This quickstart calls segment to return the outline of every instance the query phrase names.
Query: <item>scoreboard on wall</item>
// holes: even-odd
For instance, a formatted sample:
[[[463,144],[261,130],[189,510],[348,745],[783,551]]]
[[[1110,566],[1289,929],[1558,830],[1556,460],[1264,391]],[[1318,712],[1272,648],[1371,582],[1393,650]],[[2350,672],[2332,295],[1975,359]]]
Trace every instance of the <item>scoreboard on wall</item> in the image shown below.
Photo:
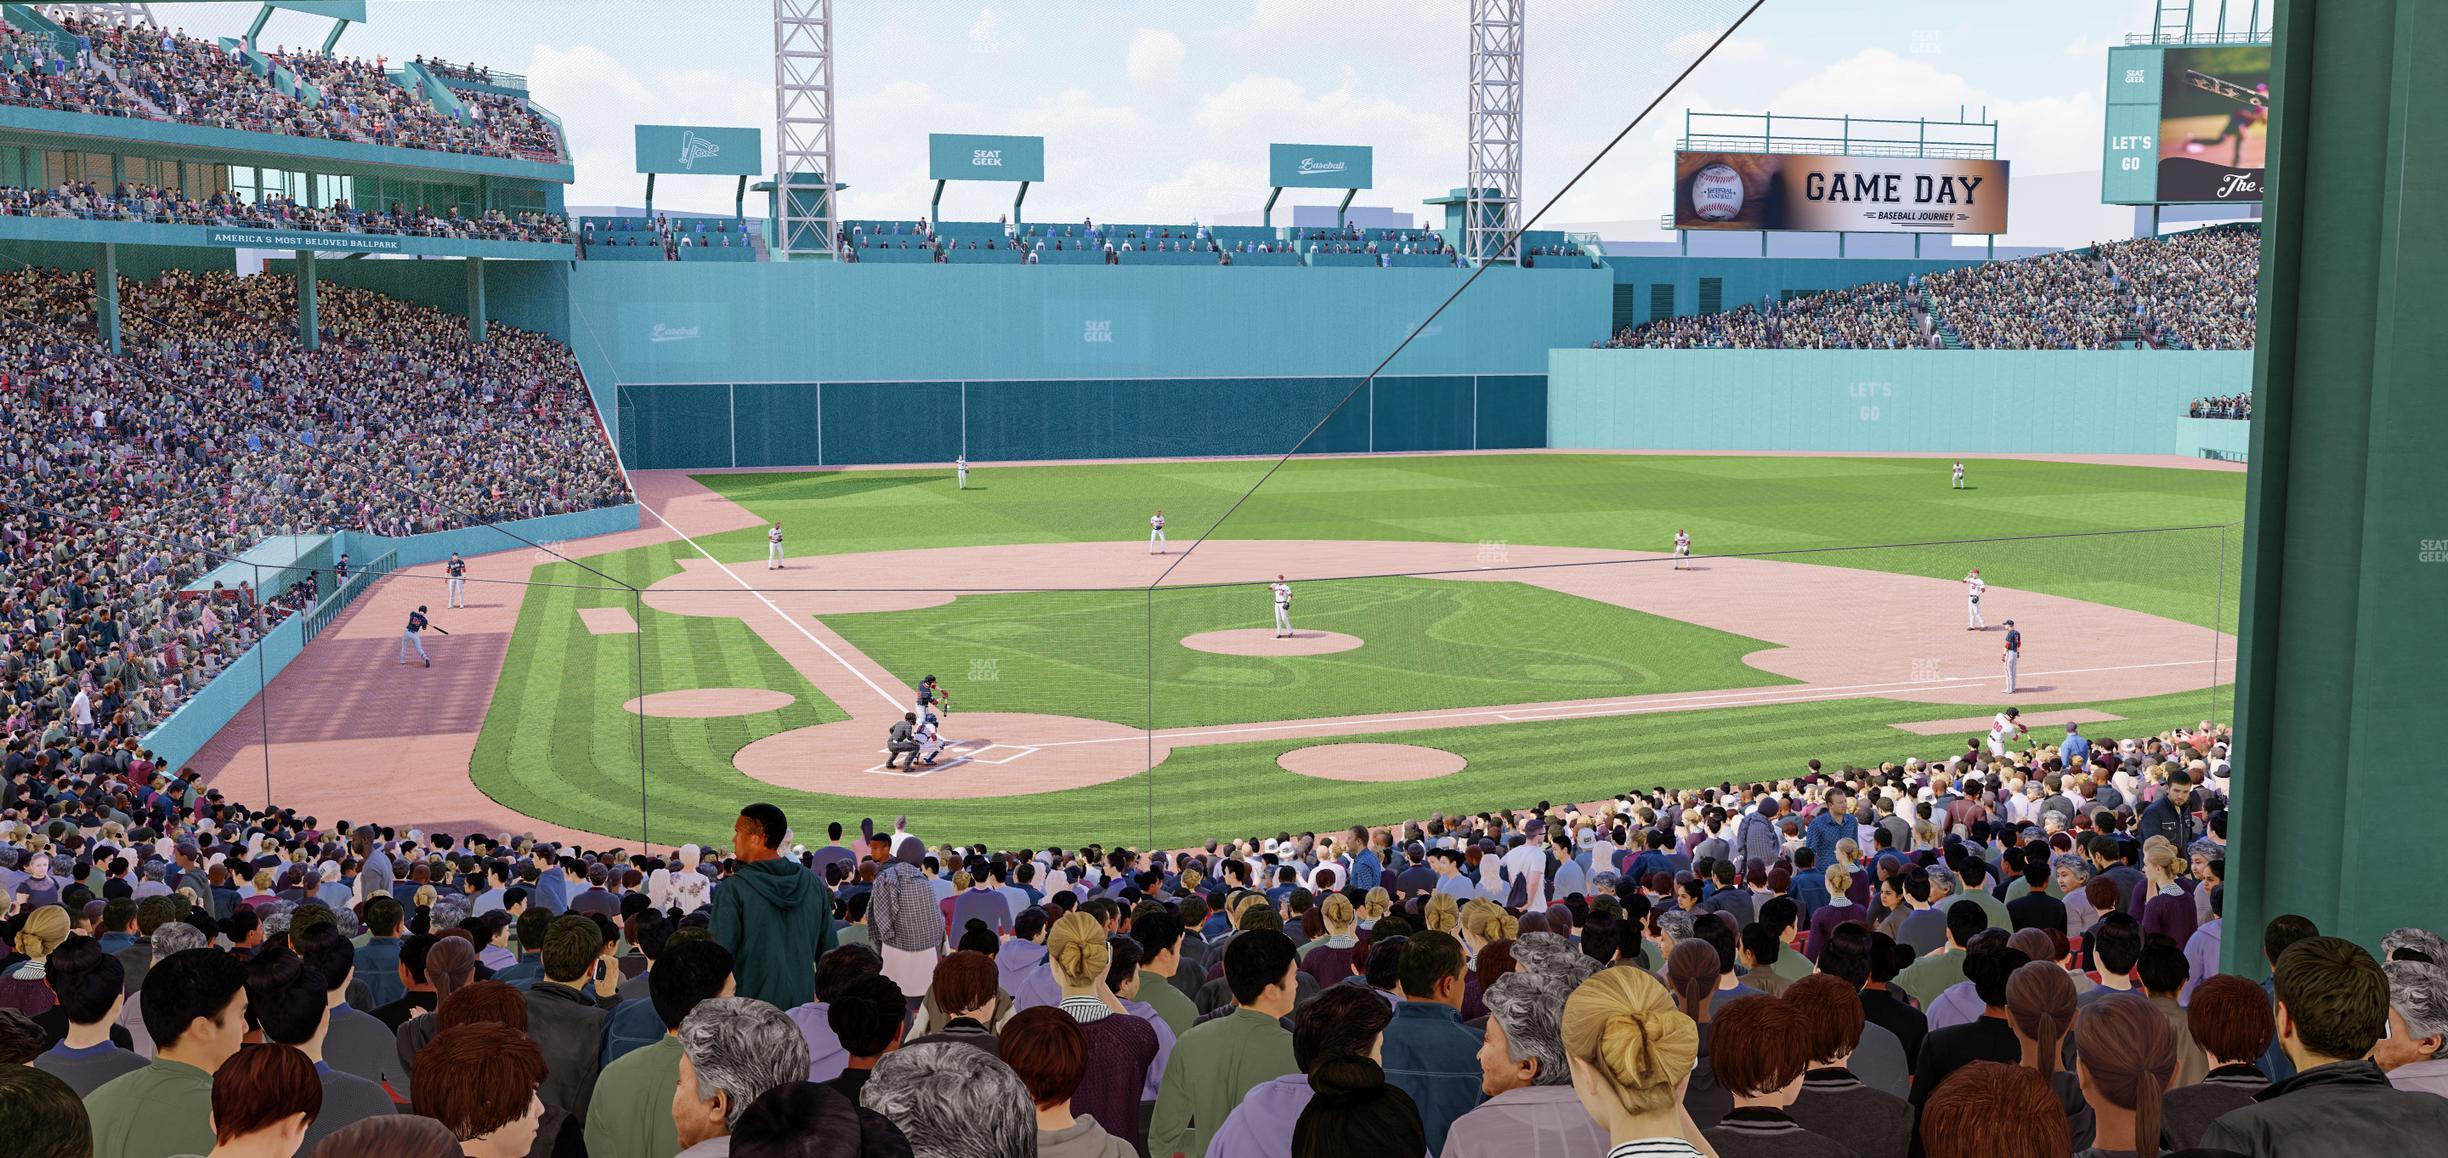
[[[2110,204],[2260,202],[2263,197],[2272,91],[2270,85],[2271,47],[2266,44],[2204,46],[2140,46],[2112,48],[2109,52],[2101,201]]]

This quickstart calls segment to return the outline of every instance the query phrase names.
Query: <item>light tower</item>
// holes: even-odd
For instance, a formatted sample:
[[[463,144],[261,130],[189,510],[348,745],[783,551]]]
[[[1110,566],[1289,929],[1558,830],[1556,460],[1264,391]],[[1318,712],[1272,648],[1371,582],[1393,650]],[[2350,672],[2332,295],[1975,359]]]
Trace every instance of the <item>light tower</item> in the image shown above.
[[[1524,10],[1525,0],[1472,0],[1469,65],[1466,210],[1463,230],[1464,256],[1474,264],[1490,261],[1519,263],[1518,247],[1510,242],[1521,221]]]
[[[775,0],[774,38],[777,115],[777,155],[775,249],[784,256],[831,257],[835,249],[838,181],[835,167],[832,0]]]

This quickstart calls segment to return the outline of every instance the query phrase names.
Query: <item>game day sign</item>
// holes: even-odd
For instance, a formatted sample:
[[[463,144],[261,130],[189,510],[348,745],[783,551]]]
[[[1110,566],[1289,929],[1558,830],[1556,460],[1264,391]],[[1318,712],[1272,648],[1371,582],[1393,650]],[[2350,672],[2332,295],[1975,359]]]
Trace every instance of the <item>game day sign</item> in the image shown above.
[[[2005,234],[2008,220],[2008,162],[1999,160],[1678,151],[1674,218],[1677,229],[1976,234]]]

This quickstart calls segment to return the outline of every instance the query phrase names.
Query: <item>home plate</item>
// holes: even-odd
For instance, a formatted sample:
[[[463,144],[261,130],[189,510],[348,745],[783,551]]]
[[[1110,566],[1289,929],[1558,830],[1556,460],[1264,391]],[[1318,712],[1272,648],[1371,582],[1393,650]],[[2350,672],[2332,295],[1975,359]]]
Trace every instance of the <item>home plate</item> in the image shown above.
[[[922,777],[973,762],[1003,764],[1035,751],[1035,748],[1021,748],[972,739],[947,741],[940,748],[936,762],[931,764],[921,763],[913,767],[875,765],[864,770],[869,773],[909,778]],[[996,748],[1015,748],[1014,755],[994,760],[982,759],[980,754]]]

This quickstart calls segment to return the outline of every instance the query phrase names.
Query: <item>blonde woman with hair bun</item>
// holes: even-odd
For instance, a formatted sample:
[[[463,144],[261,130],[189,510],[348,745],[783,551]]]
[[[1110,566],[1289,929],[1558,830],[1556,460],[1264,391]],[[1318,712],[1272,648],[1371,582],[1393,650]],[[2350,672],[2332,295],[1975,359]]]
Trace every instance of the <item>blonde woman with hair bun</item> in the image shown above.
[[[1086,1065],[1072,1107],[1074,1114],[1116,1124],[1113,1136],[1135,1144],[1141,1141],[1139,1099],[1160,1046],[1158,1036],[1149,1022],[1129,1012],[1110,987],[1108,975],[1113,956],[1100,920],[1076,911],[1057,920],[1047,933],[1046,950],[1052,973],[1061,993],[1060,1010],[1077,1022],[1086,1039]]]
[[[1392,904],[1390,894],[1383,886],[1370,888],[1359,909],[1358,927],[1364,930],[1373,929],[1375,923],[1391,912]]]
[[[1319,912],[1326,931],[1325,937],[1301,956],[1299,968],[1316,980],[1321,988],[1338,984],[1355,974],[1353,964],[1357,954],[1357,929],[1358,912],[1347,897],[1339,893],[1329,895],[1320,903]]]
[[[1683,1107],[1683,1095],[1698,1056],[1699,1032],[1696,1023],[1678,1009],[1663,985],[1653,975],[1639,969],[1602,969],[1574,991],[1563,1009],[1561,1037],[1574,1089],[1582,1105],[1609,1135],[1610,1158],[1715,1158],[1715,1152]]]
[[[1456,933],[1460,927],[1459,909],[1454,897],[1448,894],[1436,894],[1428,901],[1423,914],[1425,926],[1428,930],[1451,933]]]
[[[1518,919],[1494,903],[1483,899],[1473,899],[1460,908],[1460,932],[1465,949],[1474,964],[1479,953],[1490,944],[1515,938],[1518,931]]]

